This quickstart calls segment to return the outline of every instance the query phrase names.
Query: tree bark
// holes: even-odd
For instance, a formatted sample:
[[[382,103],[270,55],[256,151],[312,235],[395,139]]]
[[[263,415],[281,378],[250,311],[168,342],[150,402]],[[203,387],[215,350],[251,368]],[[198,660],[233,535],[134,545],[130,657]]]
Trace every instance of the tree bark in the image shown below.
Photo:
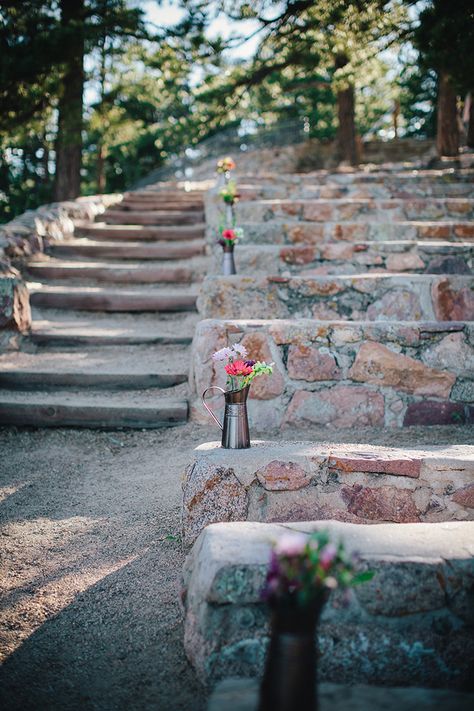
[[[440,71],[439,78],[437,108],[437,136],[436,141],[437,151],[439,156],[457,156],[459,152],[459,132],[457,108],[457,97],[449,76],[445,71]]]
[[[84,0],[61,0],[60,4],[61,12],[61,23],[64,27],[65,57],[65,68],[62,81],[62,90],[58,106],[58,131],[56,141],[56,165],[54,194],[57,201],[72,199],[80,194],[80,176],[82,157],[83,95],[84,81],[84,71],[83,67],[84,53]]]
[[[474,89],[470,91],[470,96],[469,117],[467,133],[466,142],[468,147],[474,148]]]
[[[337,157],[340,162],[346,162],[352,165],[358,165],[360,158],[355,123],[355,102],[354,87],[351,83],[348,87],[337,92],[337,100],[338,126],[336,138],[337,150]],[[341,68],[347,64],[347,57],[340,55],[336,59],[336,69]]]

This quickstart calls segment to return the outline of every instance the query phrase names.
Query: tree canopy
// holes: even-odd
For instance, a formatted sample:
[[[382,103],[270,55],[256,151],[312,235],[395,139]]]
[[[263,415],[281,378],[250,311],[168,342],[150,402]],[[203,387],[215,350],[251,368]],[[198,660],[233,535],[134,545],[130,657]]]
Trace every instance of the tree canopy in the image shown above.
[[[465,96],[472,91],[473,64],[474,10],[470,1],[431,0],[419,4],[410,0],[286,0],[275,2],[268,0],[191,0],[139,3],[123,0],[27,0],[21,3],[5,0],[0,8],[0,220],[6,220],[27,208],[54,199],[67,199],[80,194],[124,189],[189,146],[243,121],[272,126],[291,121],[303,121],[308,135],[323,141],[334,140],[338,159],[351,163],[358,162],[359,136],[415,135],[431,138],[438,129],[438,149],[456,154],[460,142],[452,127]],[[154,5],[153,21],[145,6]],[[172,9],[175,22],[166,17]]]

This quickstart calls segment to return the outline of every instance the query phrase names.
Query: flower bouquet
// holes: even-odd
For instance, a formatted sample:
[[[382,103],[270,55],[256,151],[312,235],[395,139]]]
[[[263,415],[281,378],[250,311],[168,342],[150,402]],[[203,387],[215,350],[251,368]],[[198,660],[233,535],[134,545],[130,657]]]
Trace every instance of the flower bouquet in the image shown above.
[[[234,161],[231,157],[227,156],[218,160],[216,169],[218,173],[223,174],[228,173],[232,170],[235,169],[236,165]]]
[[[372,571],[357,571],[358,556],[347,554],[342,543],[332,543],[327,532],[317,532],[309,536],[302,533],[293,532],[282,536],[273,549],[261,598],[268,602],[273,610],[270,642],[264,675],[261,686],[259,711],[315,711],[317,707],[316,680],[316,628],[321,613],[331,591],[337,588],[346,589],[369,580],[373,577]],[[286,669],[288,673],[282,676],[281,669]]]
[[[220,190],[219,195],[223,200],[227,204],[232,205],[239,200],[239,196],[236,184],[234,180],[229,180],[225,187]]]
[[[235,262],[233,253],[235,245],[243,236],[243,230],[240,228],[226,228],[220,227],[220,235],[217,241],[223,248],[224,253],[222,267],[222,272],[225,276],[236,274]]]
[[[214,353],[212,357],[213,361],[225,363],[224,368],[227,375],[226,390],[216,386],[212,386],[206,389],[202,396],[203,405],[222,430],[222,447],[233,449],[250,448],[250,440],[247,411],[247,399],[251,383],[255,377],[273,374],[273,364],[248,359],[247,349],[241,344],[235,344],[230,347],[226,347]],[[221,423],[205,401],[206,392],[217,388],[224,396],[225,402],[224,421]]]

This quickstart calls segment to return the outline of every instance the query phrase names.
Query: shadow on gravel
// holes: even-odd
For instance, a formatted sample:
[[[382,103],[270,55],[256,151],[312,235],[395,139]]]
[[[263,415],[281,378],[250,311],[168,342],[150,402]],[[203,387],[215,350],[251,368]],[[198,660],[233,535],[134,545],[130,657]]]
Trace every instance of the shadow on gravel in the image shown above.
[[[177,601],[178,581],[170,585],[168,569],[170,554],[162,548],[172,546],[177,557],[181,556],[178,544],[166,542],[147,551],[144,555],[104,578],[77,596],[70,605],[46,622],[11,655],[0,671],[0,707],[5,711],[99,710],[104,711],[202,711],[205,707],[205,693],[195,678],[182,649],[183,630]]]

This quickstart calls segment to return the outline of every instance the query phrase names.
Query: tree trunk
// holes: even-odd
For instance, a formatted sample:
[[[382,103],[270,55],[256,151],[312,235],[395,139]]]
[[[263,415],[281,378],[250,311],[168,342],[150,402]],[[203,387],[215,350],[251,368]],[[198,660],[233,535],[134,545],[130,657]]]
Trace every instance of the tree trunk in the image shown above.
[[[468,147],[474,148],[474,90],[470,90],[470,97],[469,116],[467,134],[466,142]]]
[[[439,78],[437,108],[437,136],[436,141],[438,156],[457,156],[459,152],[459,131],[457,109],[457,102],[456,93],[451,83],[450,76],[444,71],[440,71]]]
[[[351,83],[348,87],[337,92],[338,127],[336,136],[337,150],[337,157],[340,162],[346,162],[353,166],[359,164],[359,151],[355,123],[355,104],[354,87]],[[347,64],[347,57],[340,55],[336,59],[336,69],[341,68]]]
[[[57,201],[72,199],[80,195],[80,177],[82,153],[82,134],[84,71],[83,67],[84,51],[84,0],[61,0],[61,23],[64,27],[65,69],[62,81],[62,92],[59,100],[58,111],[58,132],[56,142],[56,164],[54,196]]]
[[[104,165],[104,154],[102,142],[100,139],[97,146],[97,193],[101,195],[104,191],[105,184]]]

